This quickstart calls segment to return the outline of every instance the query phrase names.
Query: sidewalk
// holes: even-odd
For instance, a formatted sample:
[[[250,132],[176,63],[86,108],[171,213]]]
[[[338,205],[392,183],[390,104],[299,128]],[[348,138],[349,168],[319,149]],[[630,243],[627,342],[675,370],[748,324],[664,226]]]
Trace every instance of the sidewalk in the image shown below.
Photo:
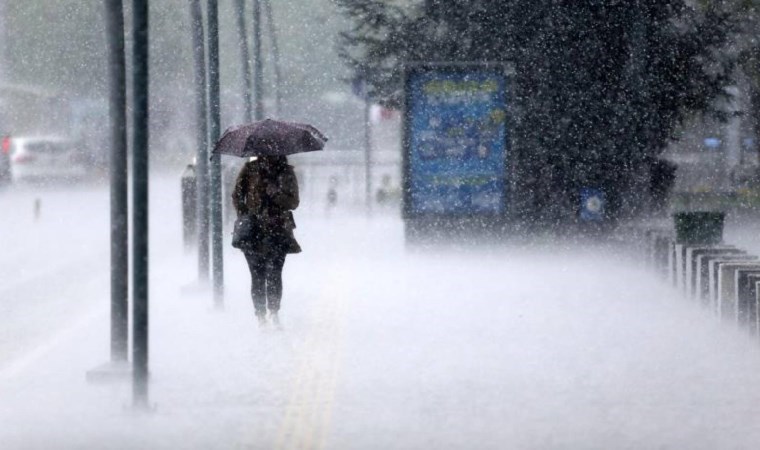
[[[84,374],[108,358],[108,305],[92,312],[0,373],[0,448],[129,449],[268,449],[323,448],[329,449],[672,448],[754,448],[760,437],[755,418],[760,409],[760,354],[755,343],[678,298],[640,269],[623,265],[619,257],[572,250],[523,249],[510,252],[405,254],[399,222],[385,218],[372,223],[357,218],[333,221],[309,217],[299,222],[298,236],[306,252],[286,262],[283,330],[257,329],[248,294],[248,274],[242,256],[226,246],[226,302],[224,311],[214,311],[210,295],[183,295],[183,287],[194,280],[195,260],[176,251],[161,250],[151,268],[151,400],[156,410],[146,415],[131,410],[131,384],[88,385]]]
[[[348,298],[343,291],[352,284],[339,274],[346,268],[336,265],[334,255],[325,263],[324,255],[330,255],[329,230],[323,230],[307,245],[311,253],[292,257],[285,266],[286,289],[283,311],[283,330],[256,326],[249,291],[249,277],[242,254],[226,246],[226,301],[224,311],[215,310],[210,292],[191,292],[197,263],[192,256],[183,255],[179,246],[173,251],[161,244],[152,253],[151,293],[150,340],[151,400],[156,410],[146,415],[131,410],[131,383],[87,384],[85,373],[108,360],[108,306],[105,301],[37,348],[12,362],[0,374],[0,448],[275,448],[311,447],[327,437],[315,430],[315,405],[332,401],[339,363],[336,349],[344,337],[340,331]]]

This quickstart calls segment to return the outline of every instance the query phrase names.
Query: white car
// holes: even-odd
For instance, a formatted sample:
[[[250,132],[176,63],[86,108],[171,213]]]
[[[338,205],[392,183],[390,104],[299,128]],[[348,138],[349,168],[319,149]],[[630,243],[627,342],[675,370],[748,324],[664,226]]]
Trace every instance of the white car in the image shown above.
[[[87,167],[73,141],[59,137],[12,137],[10,145],[10,167],[11,177],[14,182],[29,180],[40,181],[50,179],[76,179],[84,177],[88,172]]]

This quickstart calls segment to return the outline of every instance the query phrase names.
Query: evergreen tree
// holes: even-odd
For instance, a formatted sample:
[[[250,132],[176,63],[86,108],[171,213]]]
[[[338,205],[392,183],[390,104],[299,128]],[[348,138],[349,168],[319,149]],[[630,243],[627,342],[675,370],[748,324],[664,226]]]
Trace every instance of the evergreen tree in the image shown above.
[[[516,70],[513,102],[518,112],[514,133],[516,145],[518,196],[522,216],[559,223],[574,217],[580,187],[600,187],[608,194],[610,214],[636,213],[645,201],[649,170],[679,124],[694,113],[708,111],[718,114],[712,107],[716,98],[725,96],[736,58],[725,50],[736,27],[735,16],[716,2],[698,6],[684,0],[607,1],[603,0],[429,0],[420,5],[404,7],[377,0],[336,0],[353,22],[353,28],[342,35],[341,52],[357,75],[370,81],[372,97],[391,105],[399,105],[403,64],[410,61],[510,61]]]

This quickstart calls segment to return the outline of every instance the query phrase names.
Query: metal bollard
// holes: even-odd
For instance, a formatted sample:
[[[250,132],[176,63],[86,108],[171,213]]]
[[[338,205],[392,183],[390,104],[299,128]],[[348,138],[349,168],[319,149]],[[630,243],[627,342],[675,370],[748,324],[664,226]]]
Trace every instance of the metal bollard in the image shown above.
[[[701,255],[698,259],[702,259],[700,271],[705,270],[700,273],[701,277],[700,282],[700,288],[703,293],[703,303],[717,314],[717,310],[718,270],[722,263],[749,261],[757,260],[756,256],[750,255],[744,252],[736,254]]]
[[[757,284],[760,280],[760,272],[756,271],[739,271],[736,275],[736,290],[739,319],[739,325],[749,330],[751,335],[755,335],[755,330],[754,325],[758,319],[756,319],[757,311],[755,302],[756,298],[756,290]]]
[[[743,254],[747,253],[732,246],[719,246],[709,247],[695,247],[687,250],[687,281],[686,292],[687,296],[695,301],[699,301],[703,298],[704,294],[702,279],[706,275],[707,271],[706,265],[709,257],[717,257]]]
[[[744,311],[741,311],[739,303],[737,285],[741,271],[748,271],[760,273],[760,262],[756,261],[745,261],[741,262],[729,262],[721,264],[718,270],[718,284],[717,295],[719,318],[728,320],[738,325],[740,322],[740,317]]]
[[[193,246],[197,244],[197,205],[196,201],[197,189],[197,180],[194,164],[188,164],[182,175],[181,180],[182,210],[183,236],[183,242],[186,250],[190,250]]]
[[[668,233],[664,232],[657,235],[655,239],[653,251],[653,264],[656,271],[662,277],[667,278],[668,262],[668,253],[671,246],[674,241],[674,237]]]

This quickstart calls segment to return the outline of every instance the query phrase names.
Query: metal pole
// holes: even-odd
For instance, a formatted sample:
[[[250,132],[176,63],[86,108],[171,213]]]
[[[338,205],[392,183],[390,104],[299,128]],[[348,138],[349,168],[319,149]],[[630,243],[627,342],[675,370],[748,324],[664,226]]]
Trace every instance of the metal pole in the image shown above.
[[[210,194],[212,249],[212,264],[214,288],[214,303],[216,308],[221,309],[224,305],[224,285],[222,235],[223,230],[222,213],[221,164],[220,155],[216,154],[211,156],[210,173]],[[213,146],[220,137],[220,103],[219,52],[218,43],[219,39],[218,18],[218,9],[217,0],[208,0],[207,6],[208,32],[208,44],[209,64],[208,71],[209,93],[209,143]]]
[[[235,4],[238,33],[238,38],[241,60],[241,75],[243,87],[243,93],[245,113],[244,121],[248,123],[252,121],[252,113],[251,76],[251,63],[247,40],[247,34],[245,24],[245,0],[236,0]]]
[[[253,47],[254,69],[254,120],[263,120],[264,116],[263,101],[263,62],[261,50],[261,15],[260,0],[253,0]]]
[[[633,26],[631,55],[633,60],[632,65],[631,82],[634,99],[634,107],[644,114],[638,118],[636,125],[636,135],[641,139],[634,146],[634,154],[631,159],[633,169],[630,177],[632,182],[628,196],[639,199],[638,203],[635,201],[627,208],[631,211],[642,208],[646,211],[649,210],[649,199],[647,186],[649,179],[649,166],[645,164],[649,142],[649,133],[650,115],[646,110],[649,104],[649,84],[646,76],[649,56],[648,42],[647,11],[646,7],[641,0],[636,0],[633,7],[635,16]]]
[[[134,285],[133,314],[133,406],[140,408],[148,407],[148,273],[148,180],[149,158],[149,96],[148,0],[133,0],[133,171],[133,205],[134,209],[133,222],[134,237],[133,242]]]
[[[281,71],[279,46],[278,43],[276,26],[274,20],[271,0],[263,0],[267,19],[268,30],[271,42],[275,79],[275,84],[276,102],[275,106],[276,110],[276,116],[280,117],[282,105]]]
[[[366,84],[365,83],[364,94],[365,99],[364,114],[364,135],[365,157],[365,201],[367,213],[369,216],[372,211],[372,197],[371,160],[371,149],[372,145],[371,140],[371,102],[367,92]]]
[[[204,27],[201,0],[191,0],[190,4],[194,63],[195,67],[194,76],[194,85],[196,93],[196,123],[197,133],[196,137],[197,153],[196,163],[198,235],[198,267],[199,281],[206,284],[209,280],[210,263],[209,234],[209,180],[208,157],[208,122],[206,62],[206,57]]]
[[[6,0],[0,0],[0,61],[8,61],[7,55],[8,53],[8,43],[7,18],[7,4]],[[0,82],[7,82],[9,73],[4,64],[0,66]]]
[[[126,91],[126,76],[123,4],[122,0],[106,0],[106,28],[108,39],[109,61],[110,91],[109,101],[111,137],[110,180],[111,264],[111,362],[125,362],[128,358],[128,293],[129,267],[128,218],[128,165],[127,142]]]

